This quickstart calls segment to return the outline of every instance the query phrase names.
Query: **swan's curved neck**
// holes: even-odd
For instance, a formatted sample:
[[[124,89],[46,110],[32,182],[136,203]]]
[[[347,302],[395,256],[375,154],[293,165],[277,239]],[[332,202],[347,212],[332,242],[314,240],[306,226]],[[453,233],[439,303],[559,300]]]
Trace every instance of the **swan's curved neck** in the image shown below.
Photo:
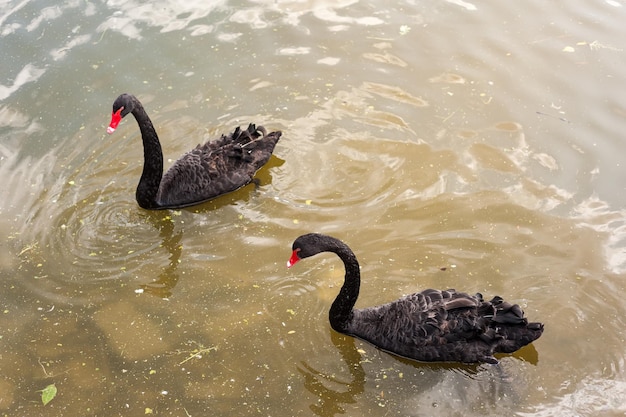
[[[136,200],[141,207],[146,209],[157,208],[158,204],[156,200],[163,172],[163,158],[162,149],[155,129],[149,117],[140,102],[136,100],[134,108],[132,112],[139,126],[142,138],[144,153],[144,163],[143,170],[136,192]]]
[[[345,276],[344,283],[338,295],[332,305],[329,312],[329,318],[331,326],[334,330],[342,333],[346,333],[353,316],[353,308],[358,298],[360,286],[360,268],[356,257],[352,251],[347,247],[342,247],[333,250],[343,262],[345,267]]]

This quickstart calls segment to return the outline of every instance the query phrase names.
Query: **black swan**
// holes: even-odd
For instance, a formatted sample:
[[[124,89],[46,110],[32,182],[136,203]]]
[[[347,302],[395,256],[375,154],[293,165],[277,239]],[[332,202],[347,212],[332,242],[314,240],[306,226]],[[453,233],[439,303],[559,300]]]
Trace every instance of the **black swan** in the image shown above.
[[[134,95],[122,94],[114,101],[111,121],[106,132],[110,134],[115,131],[122,118],[130,113],[134,115],[141,132],[144,150],[144,167],[136,192],[136,199],[140,207],[147,209],[160,209],[181,208],[201,203],[244,186],[253,181],[253,176],[270,158],[274,148],[282,133],[278,131],[269,133],[261,126],[250,124],[245,131],[237,127],[233,133],[227,136],[223,134],[220,139],[200,145],[185,154],[173,164],[163,176],[163,158],[161,146],[154,126],[139,100]]]
[[[385,351],[407,358],[425,362],[444,361],[468,363],[483,362],[493,364],[499,363],[493,353],[511,353],[541,337],[544,327],[542,323],[528,323],[521,308],[517,305],[513,305],[496,296],[490,301],[484,301],[480,293],[473,296],[451,289],[442,291],[430,289],[403,297],[387,304],[363,309],[353,309],[359,294],[360,280],[360,268],[355,255],[345,243],[333,237],[313,233],[300,236],[293,242],[293,252],[286,266],[291,267],[300,260],[324,252],[336,253],[345,265],[345,281],[329,312],[330,325],[335,331],[362,339]]]

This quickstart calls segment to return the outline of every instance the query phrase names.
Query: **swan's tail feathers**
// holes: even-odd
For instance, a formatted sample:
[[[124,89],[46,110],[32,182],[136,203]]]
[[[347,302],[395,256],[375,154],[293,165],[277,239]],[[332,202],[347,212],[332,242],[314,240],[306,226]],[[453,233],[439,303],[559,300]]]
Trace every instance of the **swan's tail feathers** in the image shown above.
[[[255,129],[260,132],[261,132],[263,137],[265,137],[267,135],[267,131],[263,126],[259,126]],[[251,124],[251,126],[255,126],[253,125]]]
[[[489,321],[488,329],[483,336],[495,343],[495,352],[508,353],[512,353],[538,339],[542,335],[544,328],[544,324],[537,322],[533,322],[529,323],[522,309],[519,305],[510,303],[496,295],[492,300],[482,305],[483,313],[483,317]],[[488,305],[492,312],[484,314]]]
[[[544,326],[542,323],[534,322],[526,325],[513,325],[500,327],[496,329],[496,331],[500,337],[495,352],[512,353],[538,339],[543,334]]]
[[[261,125],[257,126],[253,123],[250,123],[246,131],[250,138],[256,139],[260,137],[263,137],[267,135],[267,130],[262,126]]]
[[[251,123],[248,128],[244,130],[237,127],[233,133],[228,138],[234,146],[228,147],[229,151],[228,156],[232,158],[238,158],[245,162],[248,166],[250,177],[267,162],[270,158],[278,141],[282,135],[282,131],[275,131],[268,133],[263,126],[257,126]]]
[[[223,136],[223,138],[227,138],[234,143],[241,145],[241,146],[250,148],[254,142],[267,142],[275,145],[283,133],[279,131],[272,132],[268,134],[266,128],[262,126],[257,126],[251,122],[245,130],[238,127],[227,137]]]
[[[496,296],[489,302],[495,310],[492,320],[497,323],[506,324],[527,324],[527,320],[524,316],[524,313],[520,306],[516,304],[512,304],[503,300],[501,296]]]

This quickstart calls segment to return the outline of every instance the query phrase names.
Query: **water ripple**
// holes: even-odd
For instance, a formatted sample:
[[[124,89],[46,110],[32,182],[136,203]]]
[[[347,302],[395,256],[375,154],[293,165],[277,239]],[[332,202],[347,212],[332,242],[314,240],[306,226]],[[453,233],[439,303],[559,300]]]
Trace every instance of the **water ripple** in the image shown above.
[[[38,68],[32,64],[28,64],[23,67],[15,77],[13,83],[10,85],[0,85],[0,100],[3,100],[9,97],[15,92],[21,88],[25,84],[37,81],[46,71],[42,68]]]

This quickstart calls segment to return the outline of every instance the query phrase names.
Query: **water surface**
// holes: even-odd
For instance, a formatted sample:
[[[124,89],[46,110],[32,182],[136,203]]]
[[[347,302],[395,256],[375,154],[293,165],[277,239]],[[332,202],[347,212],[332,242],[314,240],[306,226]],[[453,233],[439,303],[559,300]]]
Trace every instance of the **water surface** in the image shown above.
[[[158,1],[110,1],[105,3],[25,1],[0,5],[2,73],[0,80],[0,199],[2,332],[0,336],[0,409],[5,415],[114,416],[157,415],[480,416],[617,416],[626,413],[625,329],[626,305],[625,172],[621,162],[626,119],[624,51],[626,9],[621,1],[520,2],[404,1],[394,4],[359,1]],[[500,295],[523,306],[529,319],[546,323],[543,338],[513,355],[502,357],[500,366],[416,363],[398,358],[330,330],[326,313],[342,282],[343,268],[336,256],[321,255],[285,269],[293,239],[311,231],[333,234],[351,245],[361,262],[363,281],[358,307],[376,305],[429,286]],[[115,135],[105,135],[113,100],[122,92],[134,93],[143,102],[161,137],[167,166],[190,147],[252,121],[284,133],[272,159],[257,175],[260,182],[191,209],[150,212],[140,209],[133,198],[143,159],[139,132],[132,118],[123,121]],[[59,394],[45,407],[40,403],[41,390],[54,382]]]

